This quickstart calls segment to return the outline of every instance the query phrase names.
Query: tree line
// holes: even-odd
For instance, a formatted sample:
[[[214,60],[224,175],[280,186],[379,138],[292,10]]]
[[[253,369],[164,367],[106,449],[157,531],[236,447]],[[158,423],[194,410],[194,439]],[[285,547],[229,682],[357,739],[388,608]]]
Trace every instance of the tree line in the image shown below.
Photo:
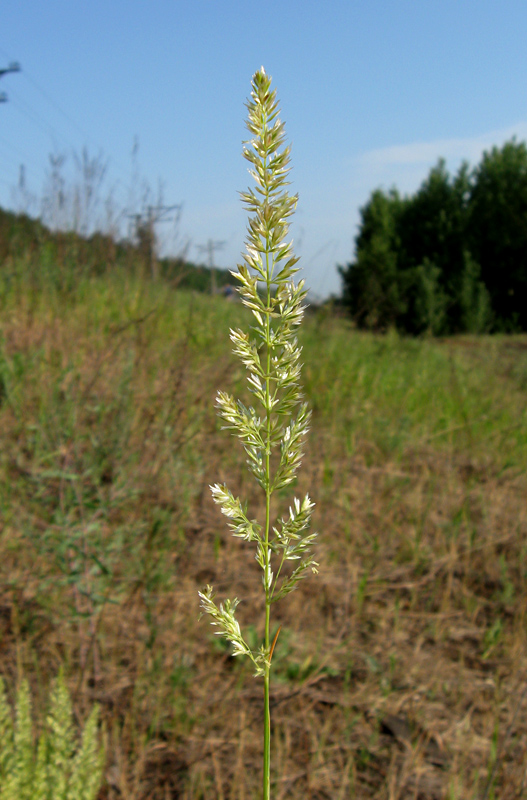
[[[119,240],[113,235],[96,231],[89,236],[72,230],[52,230],[39,219],[35,219],[26,214],[13,212],[0,207],[0,279],[10,280],[9,276],[15,273],[24,276],[27,282],[52,281],[56,288],[76,287],[79,277],[102,276],[114,270],[121,270],[125,273],[140,275],[146,279],[155,277],[181,289],[210,293],[214,284],[219,292],[232,283],[232,275],[228,269],[215,268],[213,277],[208,266],[190,261],[185,255],[159,258],[155,254],[155,243],[151,229],[146,225],[138,226],[134,237],[130,240]],[[155,270],[151,267],[155,259]]]
[[[393,327],[405,333],[443,335],[461,332],[527,331],[527,146],[514,140],[484,153],[481,161],[473,170],[465,161],[453,177],[441,158],[414,195],[402,197],[395,188],[387,192],[377,188],[362,208],[354,262],[338,267],[342,281],[342,302],[360,328],[383,330]]]

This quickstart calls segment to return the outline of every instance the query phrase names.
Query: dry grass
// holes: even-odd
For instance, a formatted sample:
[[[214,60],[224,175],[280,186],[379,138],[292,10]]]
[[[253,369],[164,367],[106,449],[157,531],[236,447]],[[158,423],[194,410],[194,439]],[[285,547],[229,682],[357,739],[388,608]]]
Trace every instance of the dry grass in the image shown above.
[[[228,350],[227,328],[244,310],[223,301],[108,280],[88,284],[76,295],[57,300],[25,294],[2,296],[0,416],[1,537],[0,670],[12,687],[22,672],[44,702],[51,678],[65,665],[79,718],[84,719],[93,700],[100,702],[109,732],[108,764],[101,799],[252,800],[260,795],[262,690],[248,666],[231,658],[204,621],[198,624],[198,588],[212,582],[219,593],[241,596],[240,621],[259,618],[259,571],[251,552],[230,538],[207,489],[210,482],[227,480],[232,490],[261,503],[246,475],[237,443],[220,431],[212,403],[218,386],[242,396],[241,371]],[[354,334],[345,322],[317,317],[305,323],[305,385],[315,418],[299,483],[315,498],[321,572],[275,608],[283,629],[273,658],[274,798],[413,800],[519,798],[527,794],[526,597],[527,487],[526,338],[412,342]]]

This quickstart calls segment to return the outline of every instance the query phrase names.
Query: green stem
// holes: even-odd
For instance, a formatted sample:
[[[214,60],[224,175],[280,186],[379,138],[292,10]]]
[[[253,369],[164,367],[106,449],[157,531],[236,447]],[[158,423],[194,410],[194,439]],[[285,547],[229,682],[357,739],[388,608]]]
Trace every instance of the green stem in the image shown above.
[[[265,586],[266,598],[265,633],[265,648],[267,653],[269,652],[270,638],[270,588],[267,582],[267,577],[269,573],[270,563],[269,534],[270,530],[270,499],[271,495],[270,460],[271,419],[270,402],[270,379],[271,359],[270,336],[270,311],[266,313],[266,348],[267,352],[266,387],[267,440],[266,445],[266,507],[265,548],[266,582]],[[264,761],[263,784],[263,800],[270,800],[270,740],[271,736],[270,725],[270,666],[268,663],[265,668],[264,683]],[[271,291],[269,269],[269,256],[266,252],[267,294],[267,309],[270,309],[271,297]]]
[[[266,596],[265,633],[265,651],[269,654],[270,636],[270,618],[271,588],[267,580],[270,569],[270,550],[269,545],[270,523],[270,500],[272,491],[270,467],[271,431],[271,378],[271,318],[270,314],[271,302],[271,273],[269,261],[270,245],[269,234],[268,232],[266,244],[266,280],[267,286],[266,339],[266,444],[266,517],[265,534],[265,557],[266,571],[265,592]],[[270,706],[270,662],[265,666],[264,685],[264,763],[263,786],[263,800],[270,800],[270,755],[271,733]],[[263,164],[265,172],[267,169],[267,158],[265,155]],[[264,121],[264,132],[268,126]]]
[[[270,741],[271,737],[270,724],[270,667],[266,666],[264,678],[264,754],[263,777],[263,796],[264,800],[270,800]],[[269,616],[270,606],[266,605],[266,645],[268,648],[269,632]]]

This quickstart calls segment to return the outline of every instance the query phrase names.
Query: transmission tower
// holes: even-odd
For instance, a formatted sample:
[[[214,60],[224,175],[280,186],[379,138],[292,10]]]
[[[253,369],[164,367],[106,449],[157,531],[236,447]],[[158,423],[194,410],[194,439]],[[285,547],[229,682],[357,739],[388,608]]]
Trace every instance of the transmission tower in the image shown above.
[[[214,259],[214,251],[223,249],[226,243],[225,241],[214,241],[210,238],[206,245],[197,245],[197,249],[201,252],[206,252],[208,255],[208,264],[211,275],[211,294],[215,294],[217,290],[216,283],[216,277]]]
[[[0,78],[9,73],[22,71],[20,65],[18,62],[12,62],[5,68],[0,68]],[[4,92],[0,92],[0,102],[8,102],[8,95]]]
[[[175,224],[177,225],[181,216],[182,204],[172,205],[173,206],[159,205],[148,205],[142,213],[128,214],[127,216],[134,221],[134,232],[140,248],[143,252],[145,259],[150,265],[151,272],[153,280],[157,279],[158,265],[156,250],[156,238],[155,227],[158,223],[170,221],[170,217],[175,211]]]

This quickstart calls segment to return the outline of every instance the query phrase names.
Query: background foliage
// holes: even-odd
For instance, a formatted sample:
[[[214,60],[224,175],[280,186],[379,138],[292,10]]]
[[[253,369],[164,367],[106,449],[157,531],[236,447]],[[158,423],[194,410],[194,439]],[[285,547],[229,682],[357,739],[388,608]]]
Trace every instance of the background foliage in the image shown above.
[[[342,302],[361,329],[382,330],[394,327],[403,332],[441,334],[494,331],[527,331],[527,146],[513,141],[485,153],[480,164],[471,171],[465,162],[454,177],[449,174],[441,159],[414,195],[402,198],[396,189],[389,191],[375,190],[361,212],[361,222],[356,241],[355,261],[340,269],[343,289]]]

